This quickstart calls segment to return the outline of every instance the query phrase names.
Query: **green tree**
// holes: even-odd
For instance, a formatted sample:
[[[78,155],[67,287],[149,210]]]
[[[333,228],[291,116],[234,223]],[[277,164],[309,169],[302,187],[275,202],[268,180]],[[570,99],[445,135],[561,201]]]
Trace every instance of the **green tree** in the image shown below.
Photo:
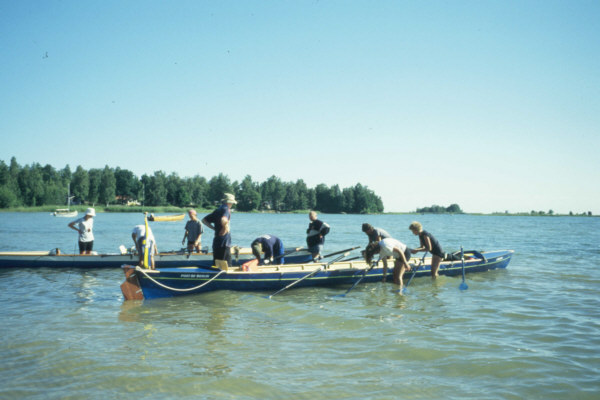
[[[276,210],[281,210],[284,206],[283,202],[285,195],[285,187],[280,178],[273,175],[260,185],[260,191],[263,203],[270,205],[271,209]]]
[[[167,205],[167,190],[166,186],[167,180],[165,173],[162,171],[155,171],[153,176],[150,177],[148,184],[145,188],[146,205],[151,206],[162,206]]]
[[[233,193],[233,189],[230,180],[227,176],[221,173],[219,175],[210,179],[209,184],[208,196],[208,200],[212,205],[220,203],[223,198],[224,193]]]
[[[71,182],[72,178],[72,173],[69,165],[67,164],[60,172],[60,174],[62,182],[61,182],[65,187]]]
[[[78,166],[72,176],[71,187],[71,194],[76,198],[82,201],[87,200],[89,194],[90,188],[90,181],[89,176],[87,171],[80,166]]]
[[[5,208],[14,207],[18,205],[18,201],[17,197],[11,188],[7,184],[2,184],[0,187],[0,208]]]
[[[348,213],[352,213],[355,207],[354,190],[352,187],[348,187],[350,188],[345,188],[342,190],[342,194],[344,201],[344,209],[343,211]]]
[[[114,172],[116,183],[115,192],[116,196],[120,196],[126,199],[133,199],[137,197],[139,190],[140,182],[133,172],[129,170],[117,167]]]
[[[66,188],[62,186],[61,180],[57,182],[44,183],[44,193],[42,203],[45,204],[59,204],[61,205],[68,204],[68,192]]]
[[[51,182],[60,183],[60,180],[61,182],[60,176],[57,172],[51,165],[47,164],[41,169],[43,182],[46,183],[53,183]]]
[[[34,163],[32,166],[26,166],[22,168],[19,174],[18,183],[23,196],[24,204],[28,206],[34,206],[43,205],[44,195],[44,183],[41,168],[39,164]]]
[[[242,182],[235,186],[235,195],[238,202],[236,208],[241,211],[249,211],[256,210],[260,207],[262,198],[259,189],[259,185],[253,182],[250,175],[246,175]]]
[[[315,189],[316,204],[314,208],[319,211],[323,212],[327,212],[331,209],[330,198],[330,191],[328,186],[322,183],[316,186]]]
[[[200,207],[207,208],[211,205],[208,200],[208,195],[209,185],[206,179],[203,177],[197,175],[187,181],[189,188],[188,190],[190,194],[191,198],[190,203]]]
[[[450,213],[463,213],[463,212],[458,204],[451,204],[450,206],[446,208],[446,211]]]
[[[89,187],[89,191],[87,197],[87,201],[93,205],[99,201],[101,180],[103,170],[99,169],[90,169],[88,172]]]
[[[185,181],[179,177],[177,173],[171,173],[167,178],[166,186],[167,190],[167,202],[172,205],[175,205],[180,207],[184,207],[188,205],[192,202],[192,198],[191,193],[189,189],[189,185],[185,184]]]
[[[293,210],[306,210],[310,209],[314,207],[314,190],[312,195],[310,190],[302,179],[299,179],[295,182],[294,187],[296,194],[296,201],[289,206]],[[311,195],[313,196],[311,200]]]
[[[110,203],[115,201],[116,191],[116,181],[115,177],[114,172],[107,164],[103,170],[102,170],[99,189],[99,194],[98,201],[105,204],[107,207]]]

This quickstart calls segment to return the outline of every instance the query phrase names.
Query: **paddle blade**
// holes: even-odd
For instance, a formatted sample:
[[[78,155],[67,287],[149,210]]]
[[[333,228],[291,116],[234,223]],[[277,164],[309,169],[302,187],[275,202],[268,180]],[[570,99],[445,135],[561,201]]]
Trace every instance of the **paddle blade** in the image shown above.
[[[468,285],[464,282],[463,282],[459,285],[459,289],[462,291],[466,290],[468,289]]]

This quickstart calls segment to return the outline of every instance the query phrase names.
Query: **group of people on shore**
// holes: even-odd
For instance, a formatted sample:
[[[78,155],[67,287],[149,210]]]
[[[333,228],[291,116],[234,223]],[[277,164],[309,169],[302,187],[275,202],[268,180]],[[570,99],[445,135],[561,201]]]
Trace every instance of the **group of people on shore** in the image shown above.
[[[362,224],[362,231],[369,237],[369,242],[363,254],[367,264],[371,264],[375,254],[379,254],[378,262],[383,260],[384,266],[383,280],[385,281],[388,267],[387,263],[389,259],[394,259],[393,278],[395,284],[403,286],[403,273],[412,269],[409,263],[411,255],[420,252],[428,252],[432,254],[431,273],[433,278],[437,277],[439,266],[445,255],[440,244],[432,234],[424,230],[421,224],[415,221],[410,224],[409,229],[414,235],[419,237],[419,247],[412,249],[400,241],[394,238],[386,231],[366,223]],[[230,229],[231,209],[237,202],[233,194],[225,193],[220,206],[201,220],[198,219],[196,210],[188,210],[189,220],[186,222],[182,245],[187,243],[187,252],[201,252],[201,239],[204,232],[203,225],[215,232],[212,244],[213,261],[223,260],[231,267],[231,234]],[[272,234],[265,234],[256,238],[251,244],[252,252],[258,262],[266,264],[271,263],[284,264],[285,249],[282,240]],[[309,211],[310,222],[306,234],[306,242],[313,261],[317,262],[321,260],[325,236],[330,232],[330,225],[318,219],[316,211]],[[84,216],[67,225],[79,233],[79,244],[80,254],[91,254],[93,247],[93,218],[95,214],[94,208],[88,208]],[[154,255],[159,252],[151,229],[145,224],[135,226],[132,232],[132,238],[140,258],[140,264],[144,262],[144,248],[148,248],[150,257],[146,262],[150,264],[150,268],[154,268]]]

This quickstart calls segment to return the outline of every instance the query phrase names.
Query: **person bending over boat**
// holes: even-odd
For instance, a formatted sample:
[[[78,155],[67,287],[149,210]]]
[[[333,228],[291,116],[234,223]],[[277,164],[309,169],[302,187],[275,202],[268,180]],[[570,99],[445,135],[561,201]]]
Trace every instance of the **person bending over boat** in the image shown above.
[[[414,254],[421,251],[427,251],[432,254],[431,271],[431,276],[435,279],[438,275],[438,270],[441,262],[445,256],[441,246],[435,237],[428,232],[424,230],[421,223],[414,221],[409,226],[409,230],[415,235],[419,237],[420,243],[420,247],[412,250],[413,255]]]
[[[307,231],[307,236],[306,240],[309,251],[312,255],[313,261],[317,261],[322,258],[321,254],[323,247],[325,239],[325,235],[329,233],[330,229],[329,225],[319,220],[315,211],[309,211],[309,217],[310,221]]]
[[[273,235],[266,234],[255,239],[251,244],[252,252],[260,264],[261,258],[261,252],[264,253],[264,264],[270,263],[279,264],[279,265],[284,263],[284,246],[281,239]]]
[[[367,223],[362,223],[362,231],[367,235],[369,239],[369,243],[374,242],[379,242],[383,239],[390,238],[392,237],[388,232],[380,228],[376,228],[371,225]]]
[[[182,245],[185,243],[186,237],[188,241],[187,244],[187,250],[190,254],[194,251],[201,253],[201,237],[203,233],[202,223],[197,219],[197,213],[194,209],[188,210],[188,213],[190,218],[187,222],[185,226],[185,232],[184,236],[182,240]]]
[[[394,261],[393,278],[394,283],[400,286],[401,290],[403,286],[403,276],[404,272],[410,270],[411,268],[408,262],[411,256],[411,249],[397,239],[389,238],[385,238],[378,242],[371,242],[367,247],[365,253],[365,258],[368,265],[371,264],[374,254],[380,253],[377,263],[383,259],[383,282],[387,281],[386,280],[388,265],[387,267],[387,261],[388,257],[393,257]]]
[[[68,224],[68,227],[75,230],[79,233],[79,238],[78,242],[80,254],[84,254],[88,255],[92,253],[94,240],[93,229],[93,218],[95,215],[95,208],[88,208],[85,213],[84,217],[78,219]]]
[[[143,225],[136,225],[133,229],[132,234],[132,238],[135,244],[136,248],[139,258],[139,265],[144,267],[144,239],[146,239],[146,247],[148,247],[149,265],[151,269],[155,269],[154,255],[158,254],[156,242],[150,227],[148,227],[148,231],[146,236],[146,226],[142,224]]]
[[[232,266],[231,257],[231,240],[230,229],[231,207],[237,203],[233,194],[225,193],[222,201],[222,205],[211,213],[203,218],[202,223],[211,229],[215,231],[212,247],[213,253],[213,261],[220,260],[226,260],[230,268]]]

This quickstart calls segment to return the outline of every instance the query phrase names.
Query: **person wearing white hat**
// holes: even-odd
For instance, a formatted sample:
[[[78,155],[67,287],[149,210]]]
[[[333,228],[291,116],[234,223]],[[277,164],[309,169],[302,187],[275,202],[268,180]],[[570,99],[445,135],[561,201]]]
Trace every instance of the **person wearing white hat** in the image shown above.
[[[213,261],[220,260],[227,261],[229,267],[231,267],[231,243],[230,226],[229,222],[231,217],[231,207],[237,203],[233,194],[225,193],[222,201],[222,205],[210,214],[206,216],[202,219],[202,223],[211,229],[215,231],[212,247],[213,253]]]
[[[96,214],[94,208],[88,208],[85,213],[84,217],[78,219],[68,224],[68,227],[78,232],[79,234],[79,239],[78,241],[80,254],[91,254],[93,247],[94,239],[93,230],[93,226],[94,222],[93,218]]]

